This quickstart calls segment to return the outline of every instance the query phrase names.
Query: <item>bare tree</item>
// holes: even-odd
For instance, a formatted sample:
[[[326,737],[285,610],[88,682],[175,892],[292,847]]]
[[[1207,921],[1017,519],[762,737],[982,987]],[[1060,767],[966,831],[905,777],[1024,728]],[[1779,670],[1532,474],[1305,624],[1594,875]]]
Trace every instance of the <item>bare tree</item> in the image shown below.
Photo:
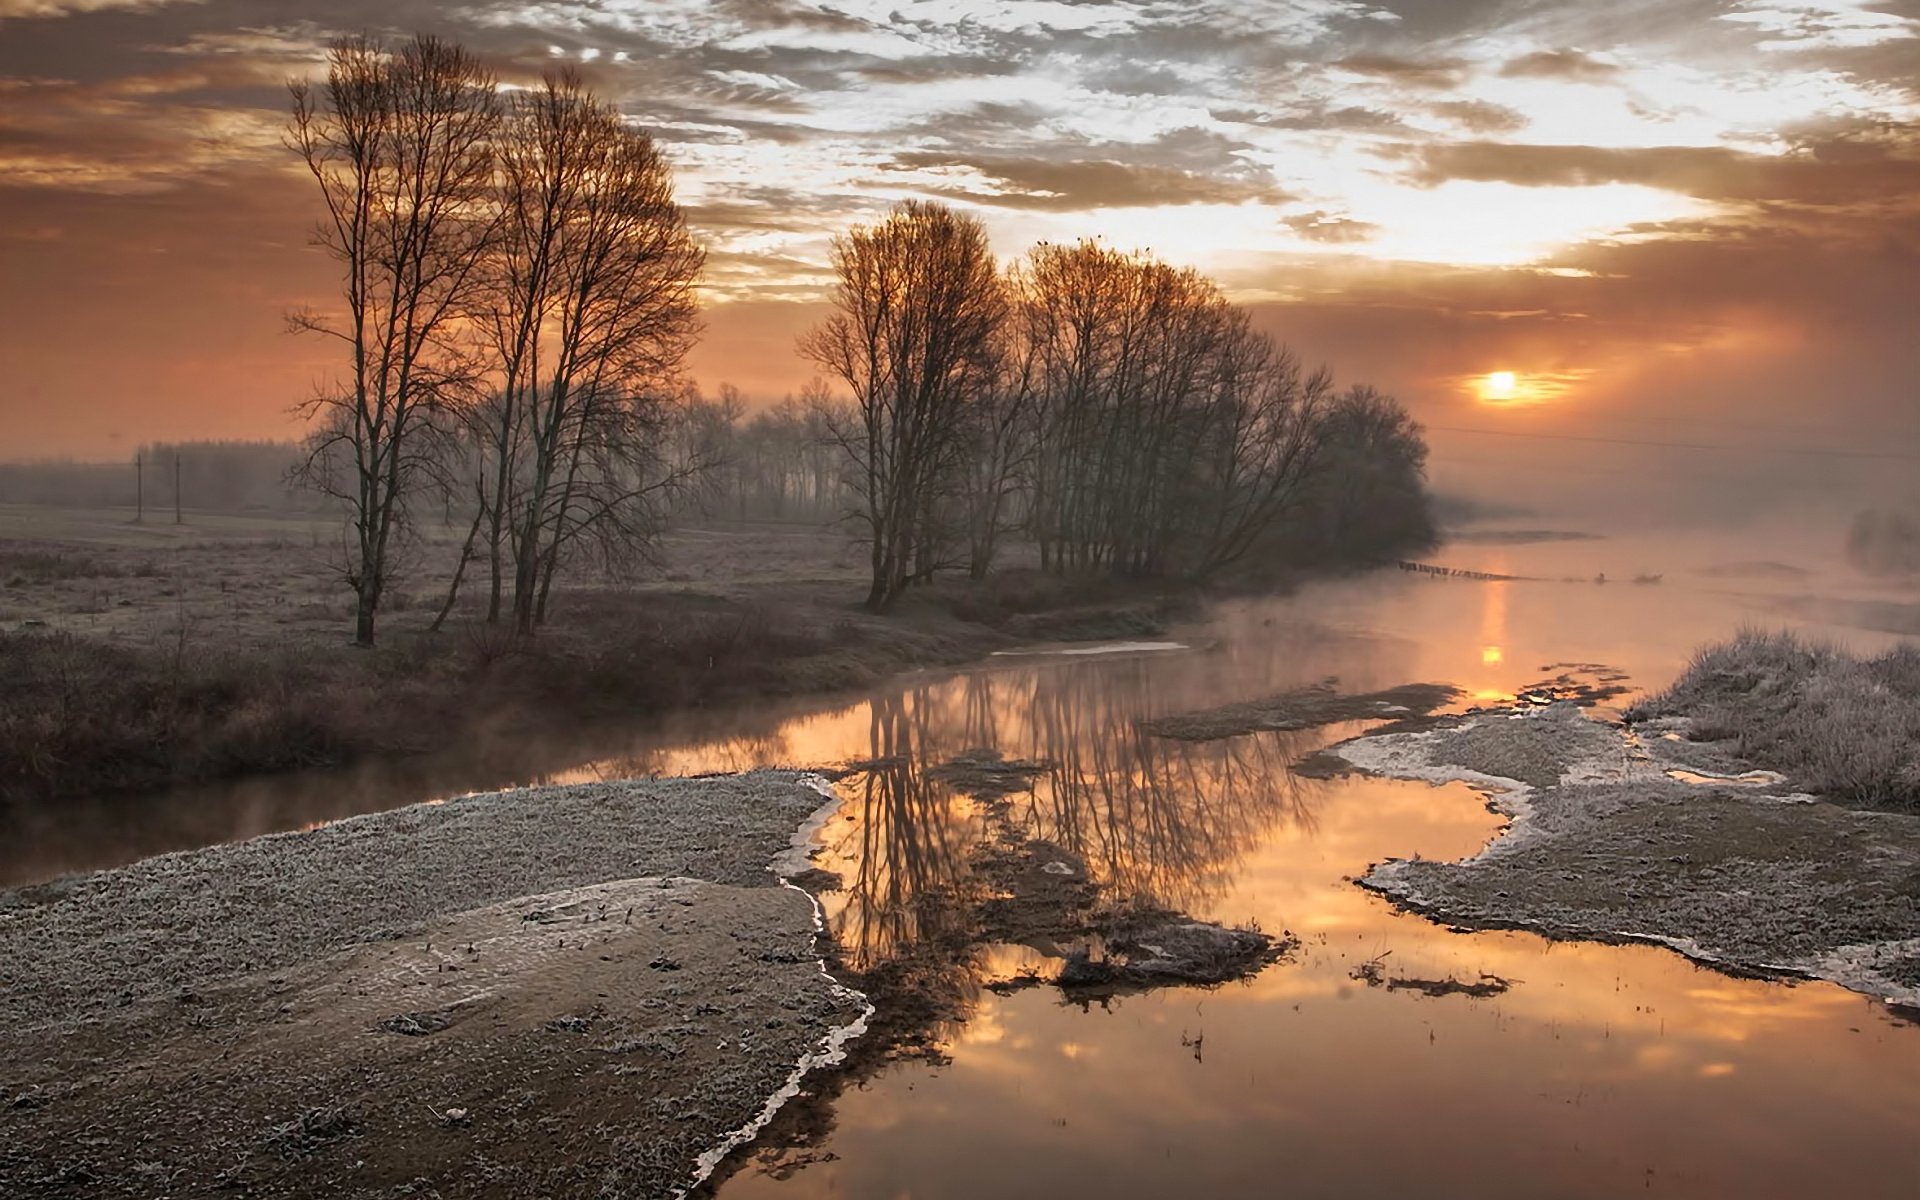
[[[846,385],[853,392],[855,419],[834,421],[830,433],[851,459],[861,518],[870,533],[872,580],[866,605],[875,612],[887,608],[911,580],[938,566],[938,502],[957,486],[966,446],[968,407],[991,382],[994,335],[1005,313],[1005,298],[981,223],[941,205],[909,200],[875,226],[855,228],[834,242],[833,259],[839,279],[832,315],[801,339],[800,352]]]
[[[968,573],[974,580],[984,579],[992,567],[1002,536],[1011,526],[1010,512],[1033,461],[1035,444],[1028,434],[1028,414],[1035,398],[1039,364],[1036,344],[1020,335],[1020,327],[1009,321],[993,356],[996,371],[975,403],[970,406],[964,474],[968,524]]]
[[[571,550],[591,546],[612,561],[643,553],[659,522],[655,501],[694,477],[703,461],[670,461],[662,442],[675,421],[680,365],[698,330],[695,284],[704,261],[674,200],[670,168],[645,133],[631,127],[568,70],[512,97],[497,137],[499,234],[485,260],[485,287],[477,319],[492,367],[492,396],[473,411],[484,468],[479,490],[490,563],[489,620],[499,618],[509,577],[514,625],[525,634],[543,619],[553,578]]]
[[[293,83],[289,140],[319,185],[326,211],[315,240],[341,267],[344,307],[336,318],[305,312],[289,318],[293,327],[338,340],[348,360],[342,379],[307,402],[306,415],[319,419],[302,470],[309,482],[346,503],[351,523],[345,575],[356,596],[356,642],[372,645],[376,618],[416,490],[439,466],[431,444],[446,412],[471,392],[475,369],[454,336],[495,229],[497,209],[491,204],[492,140],[501,114],[493,79],[475,58],[458,46],[421,36],[394,50],[367,38],[344,39],[330,49],[328,79],[317,94],[306,82]]]
[[[1045,565],[1062,570],[1100,570],[1129,575],[1206,577],[1246,555],[1260,534],[1297,504],[1319,456],[1318,417],[1332,384],[1324,371],[1305,375],[1293,354],[1251,329],[1246,313],[1229,304],[1209,278],[1150,259],[1085,242],[1075,246],[1040,245],[1012,273],[1022,379],[1030,395],[1024,435],[1033,450],[1028,521]]]

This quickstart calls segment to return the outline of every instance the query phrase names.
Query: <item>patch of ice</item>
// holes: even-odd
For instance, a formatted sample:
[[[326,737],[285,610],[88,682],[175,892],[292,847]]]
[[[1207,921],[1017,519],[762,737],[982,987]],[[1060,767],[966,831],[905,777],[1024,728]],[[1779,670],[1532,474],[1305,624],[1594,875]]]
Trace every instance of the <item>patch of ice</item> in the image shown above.
[[[1508,827],[1477,854],[1463,861],[1468,863],[1525,843],[1533,835],[1532,787],[1520,780],[1492,775],[1434,760],[1435,735],[1433,731],[1365,736],[1334,747],[1330,751],[1368,773],[1394,778],[1423,781],[1435,784],[1462,782],[1483,795],[1491,808],[1509,818]],[[1390,869],[1398,860],[1390,860],[1371,871],[1366,880],[1389,879],[1398,872]],[[1471,727],[1471,721],[1456,728]]]
[[[848,1043],[865,1033],[876,1010],[866,995],[839,982],[827,969],[824,960],[816,958],[816,965],[837,1000],[857,1002],[861,1011],[851,1022],[832,1028],[798,1060],[781,1087],[769,1096],[758,1115],[731,1132],[697,1158],[691,1180],[674,1193],[675,1200],[682,1200],[706,1181],[732,1151],[752,1141],[767,1126],[786,1103],[800,1094],[803,1078],[816,1069],[837,1065],[846,1059]],[[791,882],[789,876],[805,870],[810,864],[818,833],[841,803],[830,782],[818,775],[802,775],[800,784],[828,798],[826,803],[812,813],[794,834],[788,848],[780,853],[770,866],[783,886],[806,897],[812,908],[815,934],[826,932],[825,911],[816,897]]]
[[[769,865],[769,869],[784,881],[807,870],[817,849],[818,835],[840,806],[841,799],[830,781],[820,775],[809,773],[799,776],[798,785],[825,797],[825,802],[811,813],[790,837],[788,847],[778,853]]]
[[[1920,1008],[1920,988],[1894,981],[1885,974],[1890,960],[1912,960],[1920,957],[1920,939],[1862,944],[1840,948],[1810,962],[1805,973],[1833,982],[1854,991],[1865,993],[1889,1002]]]
[[[993,652],[995,657],[1047,656],[1087,656],[1128,653],[1179,651],[1191,649],[1187,644],[1175,642],[1144,642],[1130,641],[1098,644],[1093,646],[1006,650]]]
[[[1785,777],[1777,772],[1755,769],[1736,775],[1724,775],[1673,767],[1665,772],[1667,776],[1681,782],[1696,785],[1770,786],[1784,782]]]

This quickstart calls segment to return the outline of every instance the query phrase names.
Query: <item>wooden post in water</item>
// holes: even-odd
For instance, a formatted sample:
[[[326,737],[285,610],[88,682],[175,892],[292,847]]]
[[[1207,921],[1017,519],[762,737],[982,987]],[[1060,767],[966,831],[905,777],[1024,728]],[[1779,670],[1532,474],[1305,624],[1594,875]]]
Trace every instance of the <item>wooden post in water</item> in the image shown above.
[[[173,460],[174,474],[174,496],[175,518],[174,524],[179,525],[183,524],[181,508],[181,455],[176,447]]]
[[[136,451],[136,524],[144,521],[144,468],[143,455],[142,451]]]

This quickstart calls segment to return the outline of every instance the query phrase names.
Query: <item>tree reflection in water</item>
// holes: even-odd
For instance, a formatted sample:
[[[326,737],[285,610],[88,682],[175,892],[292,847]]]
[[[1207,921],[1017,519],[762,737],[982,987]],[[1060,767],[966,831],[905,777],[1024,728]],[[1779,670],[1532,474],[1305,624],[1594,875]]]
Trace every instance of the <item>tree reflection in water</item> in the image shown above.
[[[1089,878],[1107,903],[1202,913],[1223,894],[1232,870],[1249,848],[1279,822],[1312,829],[1315,803],[1325,784],[1293,775],[1289,764],[1329,740],[1328,731],[1268,732],[1211,743],[1174,742],[1145,736],[1132,719],[1153,709],[1151,672],[1088,668],[974,674],[900,691],[872,700],[868,754],[838,786],[845,801],[818,864],[842,876],[844,890],[827,898],[832,929],[848,966],[863,973],[887,963],[966,965],[986,933],[980,909],[996,890],[980,869],[980,851],[1012,841],[1056,845],[1083,862]],[[938,769],[963,754],[1041,763],[1025,789],[1003,797],[970,797]]]

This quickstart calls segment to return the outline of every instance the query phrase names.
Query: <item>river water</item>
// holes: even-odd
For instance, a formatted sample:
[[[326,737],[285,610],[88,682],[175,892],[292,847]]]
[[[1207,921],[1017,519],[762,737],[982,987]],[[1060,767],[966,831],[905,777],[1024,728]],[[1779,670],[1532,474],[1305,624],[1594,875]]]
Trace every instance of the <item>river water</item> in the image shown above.
[[[485,786],[782,765],[852,764],[818,862],[845,882],[826,898],[831,926],[855,966],[903,966],[946,1005],[919,1050],[873,1068],[835,1098],[805,1144],[761,1149],[719,1189],[725,1198],[1424,1194],[1475,1197],[1915,1195],[1920,1165],[1920,1027],[1840,987],[1730,979],[1660,948],[1557,943],[1519,932],[1461,933],[1400,913],[1350,881],[1384,856],[1463,857],[1496,835],[1501,821],[1465,786],[1294,775],[1289,764],[1361,726],[1186,744],[1144,737],[1134,720],[1217,706],[1335,677],[1346,691],[1438,680],[1462,687],[1466,704],[1498,701],[1573,664],[1613,667],[1641,690],[1666,684],[1698,644],[1748,625],[1799,627],[1868,651],[1890,643],[1887,617],[1915,598],[1869,587],[1824,554],[1768,534],[1457,542],[1435,557],[1447,565],[1526,579],[1482,581],[1391,572],[1309,586],[1291,597],[1225,604],[1204,626],[1111,653],[1010,654],[968,670],[906,677],[858,701],[732,714],[730,723],[602,734],[588,745],[524,748],[501,759],[262,781],[152,803],[115,838],[70,819],[11,838],[1,869],[12,882]],[[1212,990],[1176,988],[1077,1005],[1046,986],[1000,994],[986,985],[1046,964],[1060,946],[991,944],[979,930],[991,889],[974,875],[976,847],[1004,828],[1061,847],[1111,894],[1298,936],[1301,949],[1249,981]],[[977,749],[1047,765],[995,815],[943,784],[939,765]],[[1385,982],[1488,977],[1510,984],[1491,997],[1430,996]]]

